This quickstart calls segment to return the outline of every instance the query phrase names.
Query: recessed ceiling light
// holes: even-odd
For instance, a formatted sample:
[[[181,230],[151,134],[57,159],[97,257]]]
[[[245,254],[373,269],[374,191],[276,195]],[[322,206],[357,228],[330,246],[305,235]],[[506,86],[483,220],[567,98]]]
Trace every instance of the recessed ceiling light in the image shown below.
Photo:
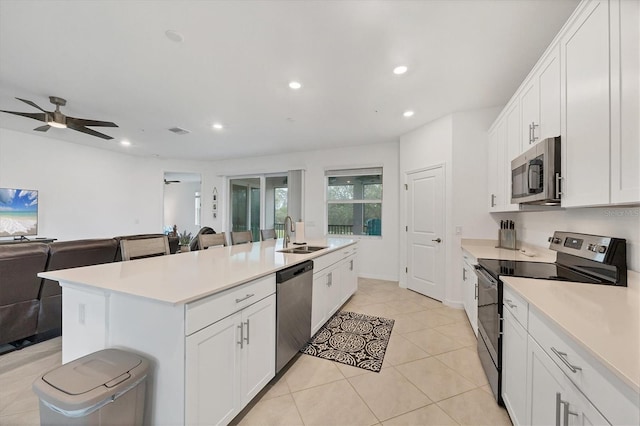
[[[223,125],[219,123],[214,123],[212,126],[213,128],[217,130],[221,130],[223,129]]]
[[[410,110],[408,110],[403,113],[404,118],[405,117],[412,117],[414,115],[414,111]]]
[[[397,75],[399,75],[403,74],[407,72],[408,68],[407,66],[402,65],[394,68],[393,73]]]
[[[292,81],[289,83],[289,87],[292,89],[296,90],[301,88],[302,86],[302,84],[296,81]]]
[[[183,35],[173,30],[166,30],[165,33],[166,37],[170,40],[177,43],[180,43],[184,41],[184,39]]]
[[[119,143],[123,146],[130,146],[131,144],[131,142],[127,140],[123,140]]]

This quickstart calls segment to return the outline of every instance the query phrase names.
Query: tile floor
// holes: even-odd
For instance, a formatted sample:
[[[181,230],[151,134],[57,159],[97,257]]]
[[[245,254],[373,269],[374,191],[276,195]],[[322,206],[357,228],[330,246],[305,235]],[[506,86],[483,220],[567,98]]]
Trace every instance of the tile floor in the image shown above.
[[[248,408],[233,421],[240,425],[511,425],[510,420],[504,408],[498,407],[493,399],[475,350],[476,341],[464,311],[450,308],[411,291],[399,288],[396,282],[360,279],[358,291],[342,309],[396,319],[381,373],[376,373],[301,354],[290,367],[276,377]],[[31,383],[42,373],[61,364],[61,339],[57,338],[22,350],[0,356],[0,425],[39,424],[38,402],[31,390]]]

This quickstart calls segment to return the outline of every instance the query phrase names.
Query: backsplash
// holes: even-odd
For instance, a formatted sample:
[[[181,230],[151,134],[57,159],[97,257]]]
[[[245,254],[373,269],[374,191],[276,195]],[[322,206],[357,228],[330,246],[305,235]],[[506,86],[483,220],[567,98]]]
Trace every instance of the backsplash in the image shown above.
[[[517,237],[519,241],[538,246],[548,247],[548,237],[552,235],[554,231],[567,231],[594,234],[627,239],[627,263],[628,269],[640,272],[640,207],[608,207],[569,209],[561,209],[549,211],[501,213],[491,215],[496,222],[496,234],[501,220],[507,219],[515,221]]]

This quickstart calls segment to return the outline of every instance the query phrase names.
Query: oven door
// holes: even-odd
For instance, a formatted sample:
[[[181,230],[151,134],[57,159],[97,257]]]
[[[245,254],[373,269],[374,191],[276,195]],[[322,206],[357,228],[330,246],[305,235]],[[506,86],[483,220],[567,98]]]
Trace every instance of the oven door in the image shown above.
[[[500,366],[499,349],[500,324],[500,298],[498,282],[480,266],[476,266],[476,271],[478,278],[478,326],[481,330],[486,340],[486,345],[494,363],[499,370]]]

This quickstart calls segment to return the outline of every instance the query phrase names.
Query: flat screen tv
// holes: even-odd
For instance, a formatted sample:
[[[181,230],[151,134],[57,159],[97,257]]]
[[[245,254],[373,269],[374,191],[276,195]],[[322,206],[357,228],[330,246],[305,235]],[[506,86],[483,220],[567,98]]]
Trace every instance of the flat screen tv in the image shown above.
[[[38,191],[32,190],[8,188],[0,188],[0,237],[16,237],[33,236],[37,235],[38,225]]]

